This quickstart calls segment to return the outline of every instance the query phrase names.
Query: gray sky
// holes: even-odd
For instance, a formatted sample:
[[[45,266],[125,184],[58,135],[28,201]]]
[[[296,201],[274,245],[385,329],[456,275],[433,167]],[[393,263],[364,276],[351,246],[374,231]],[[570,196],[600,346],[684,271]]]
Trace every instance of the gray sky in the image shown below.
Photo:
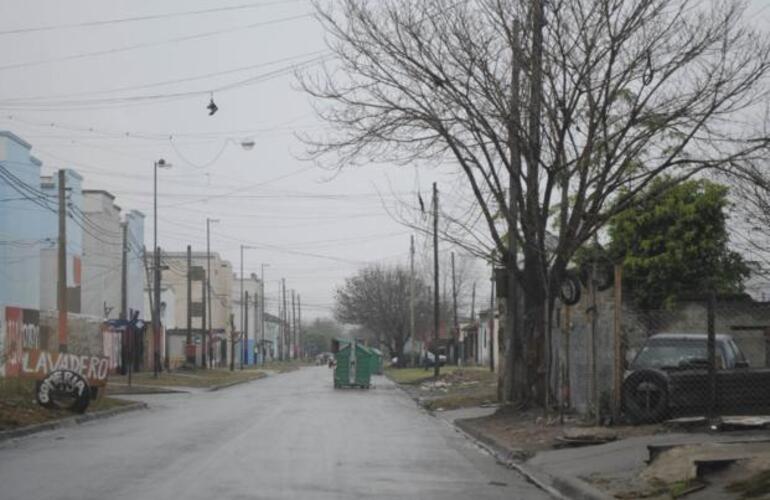
[[[238,266],[240,243],[260,247],[246,252],[245,270],[257,272],[262,262],[270,265],[266,272],[268,293],[276,294],[280,276],[302,295],[305,317],[328,314],[333,288],[364,262],[407,263],[409,231],[391,219],[383,208],[378,192],[389,198],[392,191],[412,201],[419,184],[426,201],[432,180],[446,186],[459,181],[454,174],[403,167],[372,166],[333,175],[299,159],[305,151],[293,132],[317,133],[322,129],[313,114],[308,98],[297,89],[289,66],[322,57],[325,48],[322,29],[311,16],[310,0],[230,0],[226,2],[207,0],[1,0],[0,13],[0,128],[15,132],[33,144],[33,153],[44,161],[45,170],[70,166],[85,175],[85,187],[112,191],[123,210],[139,209],[148,216],[146,243],[152,244],[152,164],[163,157],[175,167],[160,174],[160,245],[169,250],[182,250],[190,242],[195,250],[205,250],[205,217],[221,219],[213,226],[212,247]],[[759,24],[768,21],[770,0],[751,0],[749,9]],[[95,21],[160,15],[151,19],[101,25],[82,25]],[[195,15],[163,15],[242,5],[250,6]],[[210,118],[205,110],[211,89],[220,112]],[[8,33],[15,30],[71,24],[78,26],[48,30]],[[252,151],[242,151],[237,142],[250,137],[257,143]],[[143,101],[138,96],[179,94],[179,98]],[[447,204],[453,195],[444,188]],[[485,296],[486,281],[478,293]]]
[[[152,245],[152,165],[159,157],[171,162],[174,168],[160,173],[159,244],[169,250],[182,250],[190,242],[195,250],[205,250],[205,217],[219,218],[221,222],[212,226],[212,247],[238,266],[240,243],[260,247],[245,253],[245,270],[258,272],[261,262],[269,263],[266,273],[268,293],[276,294],[280,276],[302,295],[304,317],[328,314],[333,287],[364,262],[407,262],[409,232],[386,215],[377,191],[407,193],[415,188],[414,168],[397,171],[376,166],[333,175],[301,159],[305,148],[293,135],[296,131],[319,132],[308,98],[297,90],[289,66],[318,57],[325,49],[322,30],[312,17],[298,17],[312,12],[309,0],[214,2],[210,0],[120,1],[3,0],[0,4],[0,31],[219,8],[229,5],[266,5],[259,7],[112,24],[0,35],[5,50],[0,54],[0,110],[0,128],[12,130],[33,144],[33,153],[43,160],[46,171],[63,166],[75,168],[85,176],[85,188],[111,190],[123,210],[138,209],[148,215],[146,244]],[[284,76],[213,93],[220,111],[214,117],[207,116],[208,91],[277,71]],[[115,97],[192,92],[204,92],[164,102],[114,101]],[[237,143],[243,138],[254,138],[255,149],[245,152]],[[105,91],[177,80],[172,84],[111,92]],[[145,47],[99,55],[92,54],[137,45]],[[9,110],[9,99],[25,100]],[[62,96],[43,101],[29,99],[41,96]],[[205,34],[211,35],[186,41],[179,38]]]

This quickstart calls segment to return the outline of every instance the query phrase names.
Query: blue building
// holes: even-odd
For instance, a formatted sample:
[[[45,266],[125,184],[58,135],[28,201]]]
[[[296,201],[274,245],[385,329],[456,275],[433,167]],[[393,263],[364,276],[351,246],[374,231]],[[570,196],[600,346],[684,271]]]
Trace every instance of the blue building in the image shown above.
[[[46,210],[40,206],[53,203],[55,207],[55,200],[48,200],[39,189],[40,181],[41,162],[30,154],[31,145],[12,133],[0,130],[0,307],[10,306],[38,310],[40,306],[40,280],[41,270],[40,251],[44,248],[55,248],[56,239],[50,240],[49,235],[42,232],[43,220],[47,217]],[[51,218],[55,221],[54,213],[48,212]]]

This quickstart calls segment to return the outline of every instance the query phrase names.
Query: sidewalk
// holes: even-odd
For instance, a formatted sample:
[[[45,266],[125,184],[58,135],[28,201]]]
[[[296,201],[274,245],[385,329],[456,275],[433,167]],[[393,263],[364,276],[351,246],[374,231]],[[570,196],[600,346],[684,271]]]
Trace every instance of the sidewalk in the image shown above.
[[[640,477],[648,467],[649,451],[648,446],[669,446],[707,443],[766,442],[758,445],[770,458],[770,433],[763,431],[710,433],[671,433],[632,437],[600,445],[539,451],[529,459],[521,455],[521,450],[514,449],[464,423],[464,419],[474,418],[491,414],[495,409],[483,408],[468,408],[461,410],[437,413],[437,417],[454,425],[496,456],[501,463],[517,470],[552,493],[556,498],[596,500],[605,500],[615,498],[671,498],[668,493],[659,493]],[[687,496],[694,499],[725,498],[723,489],[717,492],[710,489]],[[737,493],[733,498],[741,498]]]

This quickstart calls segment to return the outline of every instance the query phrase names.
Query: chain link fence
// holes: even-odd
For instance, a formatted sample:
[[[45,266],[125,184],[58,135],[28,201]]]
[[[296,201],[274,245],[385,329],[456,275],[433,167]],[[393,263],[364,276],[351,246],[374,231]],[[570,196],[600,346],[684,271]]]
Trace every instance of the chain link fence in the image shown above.
[[[721,416],[770,414],[770,302],[754,299],[746,294],[724,295],[707,292],[682,298],[664,308],[639,309],[628,290],[625,297],[614,287],[600,291],[591,289],[590,284],[578,303],[570,306],[562,304],[558,307],[553,342],[551,383],[557,388],[558,402],[562,410],[579,412],[594,417],[597,423],[616,421],[647,423],[682,417],[704,416],[713,419]]]

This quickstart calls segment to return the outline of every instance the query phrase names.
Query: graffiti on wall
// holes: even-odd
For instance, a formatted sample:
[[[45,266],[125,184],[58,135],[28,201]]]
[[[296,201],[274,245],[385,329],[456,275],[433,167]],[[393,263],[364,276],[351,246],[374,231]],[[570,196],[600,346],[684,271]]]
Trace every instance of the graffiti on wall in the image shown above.
[[[40,330],[39,326],[40,316],[38,311],[13,307],[5,307],[4,322],[5,337],[4,342],[4,376],[17,376],[21,374],[23,358],[24,349],[40,349]]]
[[[90,385],[99,387],[106,384],[109,373],[110,359],[102,356],[82,355],[67,353],[49,352],[36,349],[25,349],[22,356],[21,371],[22,376],[40,379],[45,378],[48,374],[58,370],[66,370],[71,371],[86,379]]]

